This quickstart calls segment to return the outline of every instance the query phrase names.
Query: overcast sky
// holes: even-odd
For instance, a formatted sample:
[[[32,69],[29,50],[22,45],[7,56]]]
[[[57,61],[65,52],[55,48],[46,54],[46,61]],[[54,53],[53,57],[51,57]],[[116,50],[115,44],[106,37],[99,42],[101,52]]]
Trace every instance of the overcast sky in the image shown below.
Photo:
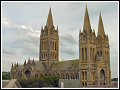
[[[60,57],[59,55],[60,60],[65,60],[78,59],[79,57],[79,45],[78,47],[79,39],[79,30],[83,28],[83,23],[85,11],[86,2],[2,2],[2,6],[1,4],[2,10],[2,61],[2,71],[10,71],[11,65],[13,63],[17,62],[21,64],[23,64],[26,58],[27,61],[29,56],[33,60],[33,58],[37,60],[38,60],[39,52],[39,46],[40,32],[41,26],[46,24],[48,13],[50,6],[51,6],[54,24],[56,28],[58,24],[59,30],[60,50]],[[89,15],[90,16],[91,26],[93,30],[94,28],[97,35],[98,29],[98,23],[100,11],[102,16],[102,17],[106,34],[108,34],[110,45],[110,55],[111,69],[112,77],[118,77],[118,40],[119,36],[118,25],[118,3],[116,2],[87,2]]]

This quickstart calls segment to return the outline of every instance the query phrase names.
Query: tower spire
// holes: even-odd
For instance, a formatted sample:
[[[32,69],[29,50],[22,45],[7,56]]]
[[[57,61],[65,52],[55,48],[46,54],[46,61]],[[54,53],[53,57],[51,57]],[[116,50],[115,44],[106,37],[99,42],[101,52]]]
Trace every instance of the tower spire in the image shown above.
[[[90,21],[88,12],[87,3],[86,6],[84,19],[84,22],[83,29],[88,31],[89,30],[91,29]]]
[[[52,14],[51,7],[50,7],[48,16],[46,24],[47,28],[50,29],[53,27],[53,21]]]
[[[102,36],[105,35],[103,22],[102,19],[101,12],[99,18],[98,31],[98,36]]]

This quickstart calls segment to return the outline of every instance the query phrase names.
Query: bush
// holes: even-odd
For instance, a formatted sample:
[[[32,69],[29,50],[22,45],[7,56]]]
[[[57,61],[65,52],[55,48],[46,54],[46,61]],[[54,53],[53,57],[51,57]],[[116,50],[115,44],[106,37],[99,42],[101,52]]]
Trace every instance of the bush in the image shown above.
[[[26,79],[22,79],[18,80],[22,88],[36,88],[49,87],[58,87],[59,78],[55,76],[45,76],[41,78],[34,78]]]
[[[2,80],[10,80],[10,72],[2,72]]]

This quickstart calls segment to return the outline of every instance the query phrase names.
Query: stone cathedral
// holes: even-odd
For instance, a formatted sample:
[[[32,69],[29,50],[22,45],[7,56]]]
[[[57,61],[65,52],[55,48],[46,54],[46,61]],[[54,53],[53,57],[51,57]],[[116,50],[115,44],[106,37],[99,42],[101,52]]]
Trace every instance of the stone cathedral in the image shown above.
[[[28,59],[26,62],[26,59],[23,65],[15,64],[13,65],[12,63],[11,72],[11,78],[15,78],[19,79],[23,78],[28,79],[32,77],[37,77],[35,78],[46,76],[57,76],[61,79],[79,79],[80,83],[80,87],[99,87],[97,86],[105,87],[103,86],[107,87],[111,85],[111,79],[110,60],[110,53],[109,40],[108,35],[105,34],[105,32],[101,14],[100,14],[99,18],[98,27],[98,32],[96,36],[95,32],[96,31],[91,28],[91,25],[88,11],[87,4],[86,6],[84,20],[84,22],[82,32],[80,29],[79,36],[79,59],[75,60],[73,60],[59,61],[59,30],[57,25],[55,28],[53,21],[52,12],[50,7],[47,20],[45,27],[41,27],[40,41],[39,54],[39,60],[34,60]]]

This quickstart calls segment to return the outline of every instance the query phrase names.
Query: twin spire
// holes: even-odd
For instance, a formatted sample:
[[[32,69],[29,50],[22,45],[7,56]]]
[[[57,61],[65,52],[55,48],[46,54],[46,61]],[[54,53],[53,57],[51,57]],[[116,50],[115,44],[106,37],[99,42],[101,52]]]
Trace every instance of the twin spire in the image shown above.
[[[98,36],[104,36],[105,35],[103,22],[102,19],[101,12],[99,18],[98,31]]]
[[[89,16],[87,5],[86,6],[84,20],[84,22],[83,29],[87,31],[88,32],[91,30],[91,26]],[[98,36],[102,36],[105,35],[103,22],[102,19],[101,12],[99,18],[98,31]]]
[[[88,12],[87,5],[86,6],[84,19],[84,22],[83,29],[88,31],[89,30],[91,29],[90,21]]]
[[[53,25],[53,21],[52,14],[51,7],[50,7],[48,16],[46,24],[47,28],[50,29],[55,25]]]
[[[84,20],[84,22],[83,29],[87,31],[88,33],[91,29],[91,26],[89,16],[87,5],[86,6]],[[104,28],[104,27],[101,14],[100,14],[99,18],[98,31],[98,36],[101,36],[105,35]],[[52,14],[51,7],[50,7],[48,16],[46,24],[47,28],[50,29],[55,25],[53,25],[53,21]]]

